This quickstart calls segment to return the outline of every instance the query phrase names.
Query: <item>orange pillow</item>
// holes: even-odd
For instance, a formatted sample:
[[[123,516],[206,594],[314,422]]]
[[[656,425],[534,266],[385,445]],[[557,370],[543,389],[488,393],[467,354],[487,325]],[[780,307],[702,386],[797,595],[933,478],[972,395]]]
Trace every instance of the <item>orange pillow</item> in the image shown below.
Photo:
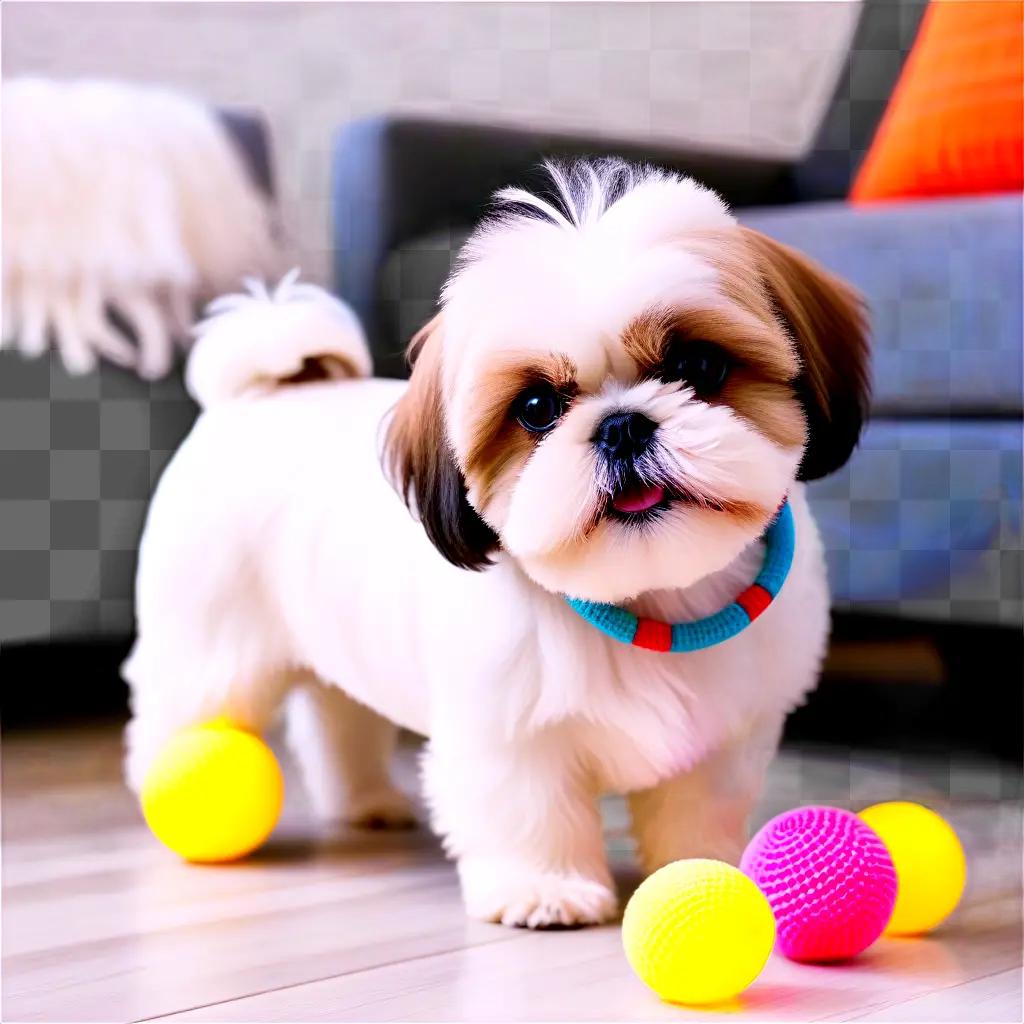
[[[869,150],[851,188],[850,199],[857,204],[887,199],[1012,191],[1024,188],[1024,4],[1016,0],[933,0],[924,15],[919,32]]]

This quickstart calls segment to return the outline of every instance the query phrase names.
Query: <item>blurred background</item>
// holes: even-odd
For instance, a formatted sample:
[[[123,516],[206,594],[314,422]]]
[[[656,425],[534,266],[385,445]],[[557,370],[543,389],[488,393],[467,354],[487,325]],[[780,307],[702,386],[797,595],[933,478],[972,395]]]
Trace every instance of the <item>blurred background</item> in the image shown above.
[[[343,124],[372,115],[402,113],[605,134],[639,140],[692,141],[768,155],[795,156],[810,143],[840,72],[858,17],[859,3],[429,3],[130,3],[42,3],[9,4],[4,16],[4,75],[105,76],[175,86],[221,108],[259,111],[272,135],[277,191],[292,257],[311,278],[326,282],[332,262],[330,188],[332,140]]]
[[[811,490],[826,542],[835,601],[835,638],[821,689],[789,724],[790,741],[944,750],[953,745],[1020,763],[1022,725],[1020,28],[1016,2],[929,5],[921,0],[708,3],[118,4],[5,3],[3,11],[4,343],[0,355],[0,627],[4,727],[124,712],[126,694],[116,669],[130,642],[136,549],[151,488],[196,414],[180,378],[189,321],[210,294],[236,287],[245,272],[278,273],[294,265],[350,302],[366,325],[381,373],[401,375],[403,345],[431,312],[453,255],[496,187],[533,181],[541,157],[616,153],[690,173],[723,192],[741,220],[803,250],[852,281],[867,296],[874,324],[875,406],[862,447],[848,467]],[[239,243],[213,250],[216,223]]]

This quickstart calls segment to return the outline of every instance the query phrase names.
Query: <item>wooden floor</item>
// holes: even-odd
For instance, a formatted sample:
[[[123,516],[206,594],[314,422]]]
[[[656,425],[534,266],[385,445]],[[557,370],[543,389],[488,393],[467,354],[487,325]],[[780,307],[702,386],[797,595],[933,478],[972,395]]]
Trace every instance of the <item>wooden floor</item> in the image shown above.
[[[857,961],[842,967],[803,967],[774,956],[759,981],[736,1004],[710,1012],[662,1004],[632,976],[620,949],[618,926],[574,932],[528,933],[465,920],[452,871],[427,833],[317,835],[298,787],[290,785],[285,816],[272,842],[257,858],[234,866],[200,867],[183,864],[152,840],[119,777],[119,735],[114,727],[5,735],[3,746],[3,1020],[46,1021],[200,1020],[205,1021],[597,1021],[728,1019],[1021,1021],[1021,780],[1015,772],[976,760],[935,761],[845,752],[787,752],[776,764],[759,819],[800,803],[825,802],[858,808],[879,799],[917,798],[948,814],[967,845],[971,880],[964,905],[941,932],[926,940],[883,940]],[[624,892],[636,883],[621,801],[607,801],[608,840]],[[414,751],[403,758],[411,780]]]

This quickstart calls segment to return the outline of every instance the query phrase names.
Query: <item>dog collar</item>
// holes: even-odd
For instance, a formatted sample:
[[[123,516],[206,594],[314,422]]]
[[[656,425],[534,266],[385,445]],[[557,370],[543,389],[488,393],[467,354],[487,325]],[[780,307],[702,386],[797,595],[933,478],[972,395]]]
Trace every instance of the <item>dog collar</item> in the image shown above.
[[[762,567],[753,584],[740,593],[734,601],[716,613],[691,622],[669,623],[636,615],[616,605],[566,597],[566,601],[575,612],[606,635],[623,643],[653,651],[677,653],[696,651],[719,644],[739,634],[769,606],[783,586],[791,567],[795,548],[795,529],[793,515],[788,501],[784,500],[774,520],[764,533],[765,551]]]

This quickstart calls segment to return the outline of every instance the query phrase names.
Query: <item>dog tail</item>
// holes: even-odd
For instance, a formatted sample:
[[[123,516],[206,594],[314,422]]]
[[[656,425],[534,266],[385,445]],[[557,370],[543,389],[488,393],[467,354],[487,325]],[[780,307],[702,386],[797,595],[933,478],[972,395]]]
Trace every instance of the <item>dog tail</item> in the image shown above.
[[[365,377],[372,372],[371,358],[363,331],[352,309],[322,288],[297,281],[298,271],[293,269],[271,292],[261,281],[246,280],[247,293],[220,297],[206,308],[206,317],[194,329],[196,340],[186,367],[185,378],[188,391],[204,409],[239,397],[266,394],[282,386],[317,380]]]

